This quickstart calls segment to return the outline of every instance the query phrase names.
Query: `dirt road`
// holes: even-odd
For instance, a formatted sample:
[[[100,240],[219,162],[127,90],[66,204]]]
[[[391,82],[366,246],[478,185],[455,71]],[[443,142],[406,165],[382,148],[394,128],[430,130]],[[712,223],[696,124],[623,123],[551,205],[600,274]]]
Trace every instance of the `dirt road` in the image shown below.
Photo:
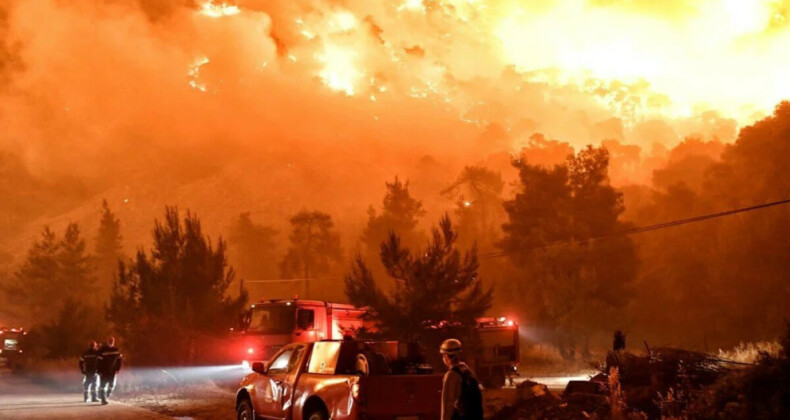
[[[103,406],[98,403],[84,403],[81,394],[69,393],[60,393],[49,388],[37,385],[24,378],[13,376],[0,372],[0,419],[78,419],[82,420],[95,419],[131,420],[136,419],[172,419],[165,416],[140,408],[114,401],[107,405]]]

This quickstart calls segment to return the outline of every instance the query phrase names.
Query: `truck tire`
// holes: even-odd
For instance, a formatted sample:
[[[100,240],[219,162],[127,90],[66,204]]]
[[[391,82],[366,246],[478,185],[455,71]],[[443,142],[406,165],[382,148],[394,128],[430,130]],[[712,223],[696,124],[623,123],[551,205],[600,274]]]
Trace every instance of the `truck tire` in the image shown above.
[[[328,420],[328,416],[326,412],[323,408],[318,408],[312,412],[307,416],[307,420]]]
[[[493,368],[487,380],[486,388],[491,389],[500,389],[506,385],[506,378],[504,372],[500,371]]]
[[[254,412],[251,404],[248,399],[243,399],[237,407],[237,420],[255,420]]]

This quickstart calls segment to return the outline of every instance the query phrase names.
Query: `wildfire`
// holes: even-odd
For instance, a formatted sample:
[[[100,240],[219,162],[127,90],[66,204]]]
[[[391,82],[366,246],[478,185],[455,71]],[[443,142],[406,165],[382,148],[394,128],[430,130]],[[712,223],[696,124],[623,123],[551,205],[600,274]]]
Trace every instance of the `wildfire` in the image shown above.
[[[329,88],[337,91],[341,91],[350,96],[354,94],[358,83],[363,75],[356,67],[357,53],[352,49],[334,45],[326,45],[322,53],[316,55],[316,59],[324,65],[323,69],[319,73],[320,77]]]
[[[685,117],[712,108],[746,123],[758,111],[769,111],[778,101],[790,95],[790,80],[785,76],[790,60],[783,47],[790,38],[785,30],[788,10],[777,0],[702,0],[686,3],[662,3],[604,2],[589,0],[560,0],[553,2],[531,2],[464,0],[402,0],[374,7],[365,2],[347,2],[343,8],[331,3],[318,3],[310,11],[294,8],[285,23],[274,23],[290,40],[282,57],[307,72],[330,90],[379,101],[381,79],[387,82],[389,94],[431,100],[456,109],[461,120],[485,125],[491,119],[468,112],[498,98],[481,97],[480,89],[470,88],[469,80],[495,80],[507,69],[514,69],[524,82],[546,84],[558,92],[570,87],[580,95],[587,95],[627,124],[656,116]],[[211,0],[202,4],[197,13],[215,18],[240,14],[240,8],[233,4]],[[189,82],[194,89],[206,90],[197,80],[199,63],[190,67]],[[520,117],[505,116],[515,121]]]
[[[229,4],[224,2],[217,4],[214,3],[213,0],[209,0],[201,6],[199,13],[203,15],[208,16],[214,18],[218,18],[226,16],[230,16],[239,14],[241,12],[239,7],[235,5]]]
[[[500,41],[502,58],[524,72],[555,68],[561,78],[573,84],[584,85],[591,79],[618,80],[628,83],[646,81],[653,91],[666,95],[673,103],[671,114],[684,114],[699,104],[731,105],[730,113],[739,118],[737,107],[749,104],[768,110],[788,92],[786,78],[776,71],[788,62],[787,56],[769,45],[781,42],[772,38],[772,31],[785,22],[784,12],[775,0],[704,0],[695,3],[696,9],[674,19],[610,7],[591,7],[588,2],[577,0],[563,0],[550,10],[540,11],[518,6],[507,11],[494,27],[494,32]],[[781,93],[775,89],[778,85],[784,88]]]

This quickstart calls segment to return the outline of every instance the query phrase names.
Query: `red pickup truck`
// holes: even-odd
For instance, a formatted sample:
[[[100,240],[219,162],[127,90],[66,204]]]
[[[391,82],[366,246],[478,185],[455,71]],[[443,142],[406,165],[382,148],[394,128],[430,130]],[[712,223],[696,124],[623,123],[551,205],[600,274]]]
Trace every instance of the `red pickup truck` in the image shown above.
[[[435,374],[413,354],[414,347],[405,343],[391,342],[368,342],[356,340],[322,341],[312,343],[293,343],[282,348],[267,362],[252,363],[253,372],[243,379],[236,397],[236,411],[238,420],[271,419],[314,420],[359,420],[366,419],[411,420],[437,419],[440,414],[442,374]]]

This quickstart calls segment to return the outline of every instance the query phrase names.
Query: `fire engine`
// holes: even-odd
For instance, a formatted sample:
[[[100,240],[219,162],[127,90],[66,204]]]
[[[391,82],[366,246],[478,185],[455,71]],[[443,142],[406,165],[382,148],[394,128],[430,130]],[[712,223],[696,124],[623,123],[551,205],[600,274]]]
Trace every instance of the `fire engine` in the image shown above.
[[[482,318],[477,319],[476,331],[479,339],[479,346],[472,359],[473,368],[480,379],[488,388],[499,388],[505,385],[507,379],[517,375],[517,368],[520,361],[518,324],[513,320],[506,317]]]
[[[236,338],[234,348],[236,360],[243,360],[245,365],[252,361],[267,360],[282,347],[288,344],[298,342],[315,342],[323,340],[335,340],[354,335],[363,325],[362,316],[366,311],[352,305],[294,298],[290,300],[273,299],[252,304],[242,317],[240,328],[231,334]]]
[[[337,340],[349,337],[354,338],[361,328],[373,330],[373,326],[362,319],[367,310],[352,305],[294,298],[289,300],[273,299],[255,303],[244,313],[239,328],[232,331],[231,359],[234,364],[239,362],[248,367],[252,362],[269,360],[279,349],[291,343],[305,342],[309,343],[327,340]],[[519,342],[518,325],[514,320],[503,317],[491,318],[478,318],[473,326],[444,322],[426,328],[440,329],[435,338],[463,337],[474,337],[474,344],[469,346],[466,352],[466,360],[486,387],[497,388],[504,386],[508,378],[514,376],[519,362]],[[430,360],[436,369],[443,369],[437,353],[429,351],[425,354],[435,356],[436,360]]]
[[[442,340],[449,338],[460,338],[464,344],[462,358],[473,370],[482,384],[487,388],[500,388],[506,384],[508,380],[518,375],[517,368],[520,360],[518,324],[512,319],[505,317],[486,317],[476,319],[474,325],[468,325],[458,322],[443,322],[425,326],[435,331],[431,335],[434,342],[425,344],[437,347]],[[436,353],[427,352],[428,360],[435,369],[443,369],[441,359]]]
[[[6,328],[0,327],[0,367],[8,367],[12,369],[17,369],[20,365],[24,353],[21,341],[28,333],[24,328]]]

